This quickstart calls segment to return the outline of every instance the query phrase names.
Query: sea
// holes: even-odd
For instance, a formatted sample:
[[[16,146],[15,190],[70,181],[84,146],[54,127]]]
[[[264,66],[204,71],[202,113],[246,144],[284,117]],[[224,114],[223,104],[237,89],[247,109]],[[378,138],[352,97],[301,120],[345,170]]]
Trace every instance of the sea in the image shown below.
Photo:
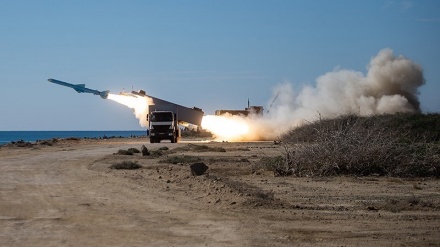
[[[55,138],[68,138],[72,137],[77,138],[94,138],[98,139],[118,137],[128,138],[129,137],[146,137],[148,131],[144,130],[136,130],[132,131],[0,131],[0,146],[11,142],[16,141],[35,142],[38,140],[49,140]]]

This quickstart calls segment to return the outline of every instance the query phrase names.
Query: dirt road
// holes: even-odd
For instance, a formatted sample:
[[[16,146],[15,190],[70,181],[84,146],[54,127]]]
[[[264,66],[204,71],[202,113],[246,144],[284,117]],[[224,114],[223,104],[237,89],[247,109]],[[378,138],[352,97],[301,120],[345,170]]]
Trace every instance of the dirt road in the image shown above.
[[[259,159],[282,154],[282,146],[268,142],[246,143],[177,143],[147,144],[146,140],[132,139],[89,141],[84,140],[59,142],[51,146],[37,145],[25,148],[5,147],[0,148],[0,246],[318,246],[440,246],[440,180],[386,178],[372,177],[362,178],[348,177],[314,178],[274,177],[272,172],[262,169]],[[193,176],[190,172],[188,158],[193,158],[209,166],[207,173],[201,176]],[[139,148],[144,144],[153,153],[149,156],[116,154],[120,149]],[[109,169],[111,165],[123,161],[137,162],[143,168],[135,170],[121,170]]]

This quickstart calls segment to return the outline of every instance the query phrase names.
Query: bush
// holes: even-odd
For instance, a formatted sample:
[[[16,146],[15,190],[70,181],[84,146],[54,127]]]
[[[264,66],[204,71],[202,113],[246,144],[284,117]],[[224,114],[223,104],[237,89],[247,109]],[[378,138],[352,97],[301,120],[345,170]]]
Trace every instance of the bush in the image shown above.
[[[134,148],[130,148],[126,150],[121,149],[119,150],[118,151],[116,154],[123,155],[133,155],[135,153],[140,153],[140,151],[138,149]]]
[[[155,157],[159,157],[163,155],[163,154],[162,150],[154,150],[150,152],[150,156]]]
[[[295,142],[313,142],[318,141],[319,133],[323,131],[339,131],[344,129],[355,128],[356,131],[373,131],[378,130],[385,131],[388,136],[399,142],[405,142],[409,143],[414,142],[440,142],[440,114],[401,113],[397,114],[380,115],[367,117],[362,117],[351,115],[343,116],[333,119],[324,119],[292,129],[282,137],[282,141]]]
[[[122,161],[124,162],[114,164],[109,167],[111,169],[125,169],[130,170],[142,168],[142,166],[138,164],[136,163],[138,162],[126,161]]]
[[[183,147],[176,148],[173,150],[174,152],[181,151],[185,151],[202,152],[226,152],[226,150],[222,147],[211,147],[207,145],[199,145],[193,144],[189,144]]]
[[[302,176],[354,175],[358,176],[373,175],[381,175],[405,177],[424,177],[431,176],[440,177],[440,146],[437,137],[426,137],[431,125],[424,128],[418,127],[413,131],[410,130],[419,123],[424,122],[418,114],[416,121],[411,120],[397,124],[405,115],[404,119],[411,119],[413,115],[406,115],[397,114],[394,118],[390,115],[367,118],[363,117],[347,116],[331,120],[323,120],[291,131],[282,138],[286,149],[284,158],[285,162],[295,175]]]
[[[121,149],[115,154],[124,155],[133,155],[133,151],[129,150],[125,150]]]
[[[293,172],[291,167],[282,156],[276,156],[274,157],[265,157],[261,158],[259,162],[254,166],[254,170],[261,169],[267,170],[273,172],[275,176],[285,176],[292,175]]]
[[[130,152],[134,154],[135,153],[140,153],[140,150],[139,150],[135,148],[130,148],[126,151],[129,152]]]
[[[79,141],[80,139],[81,138],[73,137],[67,137],[69,138],[65,138],[64,140],[71,141]]]
[[[192,147],[193,151],[200,152],[226,152],[226,150],[222,147],[210,147],[206,145],[201,145],[189,144],[193,146]]]

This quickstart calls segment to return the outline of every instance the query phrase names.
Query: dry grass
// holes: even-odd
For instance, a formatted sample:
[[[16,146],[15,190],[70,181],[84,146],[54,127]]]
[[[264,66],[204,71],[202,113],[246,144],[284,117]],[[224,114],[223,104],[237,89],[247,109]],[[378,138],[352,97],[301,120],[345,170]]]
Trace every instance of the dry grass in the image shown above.
[[[285,156],[281,165],[285,171],[291,171],[294,175],[303,176],[354,175],[358,176],[375,175],[406,177],[440,177],[440,150],[438,130],[430,127],[440,124],[440,117],[427,116],[430,120],[429,125],[424,117],[425,115],[417,114],[417,118],[412,115],[398,115],[367,117],[346,116],[331,120],[321,120],[309,125],[291,131],[282,138],[285,146]],[[401,116],[405,116],[414,123],[410,126]],[[424,123],[428,126],[423,127],[419,123]],[[402,120],[399,126],[395,123]]]

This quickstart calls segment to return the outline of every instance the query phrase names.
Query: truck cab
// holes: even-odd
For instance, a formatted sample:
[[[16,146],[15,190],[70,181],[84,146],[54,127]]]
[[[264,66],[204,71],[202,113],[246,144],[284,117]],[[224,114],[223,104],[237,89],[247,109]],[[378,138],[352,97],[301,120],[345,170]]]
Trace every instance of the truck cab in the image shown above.
[[[175,113],[171,111],[154,111],[150,113],[149,121],[150,139],[150,143],[160,143],[161,140],[169,140],[173,143],[177,142],[180,136],[180,132],[178,126],[178,121]]]

